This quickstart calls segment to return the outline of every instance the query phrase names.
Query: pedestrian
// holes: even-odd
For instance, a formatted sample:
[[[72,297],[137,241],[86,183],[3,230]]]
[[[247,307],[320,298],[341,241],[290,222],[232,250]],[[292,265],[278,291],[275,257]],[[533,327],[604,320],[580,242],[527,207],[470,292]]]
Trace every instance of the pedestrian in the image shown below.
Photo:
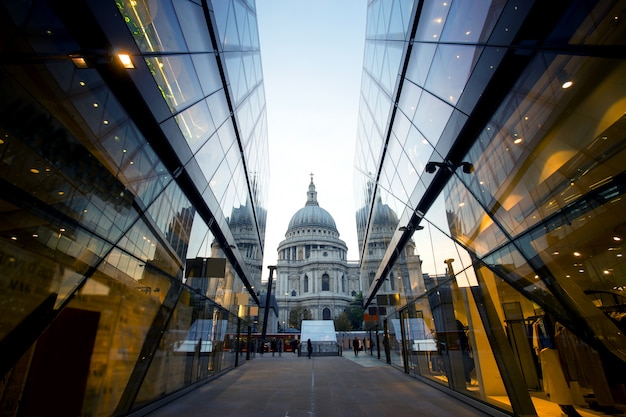
[[[272,353],[272,356],[275,356],[275,353],[277,349],[277,342],[275,338],[274,337],[271,341],[271,345],[270,345]]]
[[[311,341],[311,339],[308,339],[307,342],[307,344],[308,358],[311,359],[311,356],[313,349]]]
[[[278,349],[279,357],[283,356],[282,355],[283,349],[283,340],[279,338],[278,341]]]
[[[353,345],[354,355],[357,356],[358,356],[359,344],[359,342],[357,338],[355,337],[353,341]]]

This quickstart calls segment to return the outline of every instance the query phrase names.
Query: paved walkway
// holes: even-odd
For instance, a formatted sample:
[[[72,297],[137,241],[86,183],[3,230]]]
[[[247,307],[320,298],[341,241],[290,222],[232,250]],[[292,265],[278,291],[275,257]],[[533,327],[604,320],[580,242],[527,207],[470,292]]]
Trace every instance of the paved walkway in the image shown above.
[[[369,355],[361,353],[358,357],[346,352],[344,357],[299,357],[289,352],[280,357],[266,354],[247,361],[233,370],[150,413],[148,417],[204,417],[208,416],[231,417],[440,417],[448,416],[461,417],[484,417],[489,415],[459,400],[415,379]]]

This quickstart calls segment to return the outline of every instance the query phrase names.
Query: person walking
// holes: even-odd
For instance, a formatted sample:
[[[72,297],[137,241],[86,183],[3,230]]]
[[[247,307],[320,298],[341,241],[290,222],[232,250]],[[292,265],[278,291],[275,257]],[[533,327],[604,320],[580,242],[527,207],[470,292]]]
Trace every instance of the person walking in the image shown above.
[[[283,356],[282,355],[283,349],[283,341],[282,339],[278,339],[278,349],[279,357]]]
[[[359,344],[359,342],[357,338],[355,337],[353,341],[353,345],[354,355],[357,356],[358,356]]]
[[[308,339],[307,342],[307,346],[308,358],[311,359],[311,356],[313,349],[311,341],[311,339]]]

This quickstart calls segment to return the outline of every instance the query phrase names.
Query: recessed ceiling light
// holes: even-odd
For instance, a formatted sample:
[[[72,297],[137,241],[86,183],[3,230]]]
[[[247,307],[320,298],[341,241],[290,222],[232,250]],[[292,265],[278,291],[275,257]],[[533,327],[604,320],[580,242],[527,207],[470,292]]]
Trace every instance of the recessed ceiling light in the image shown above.
[[[89,67],[84,57],[80,56],[71,56],[72,63],[74,64],[76,68],[83,69],[85,69]]]
[[[564,89],[566,89],[570,88],[573,84],[573,82],[568,80],[569,81],[564,82],[561,87]]]
[[[129,69],[134,69],[135,67],[131,59],[130,55],[124,53],[120,53],[117,55],[120,62],[124,68]]]

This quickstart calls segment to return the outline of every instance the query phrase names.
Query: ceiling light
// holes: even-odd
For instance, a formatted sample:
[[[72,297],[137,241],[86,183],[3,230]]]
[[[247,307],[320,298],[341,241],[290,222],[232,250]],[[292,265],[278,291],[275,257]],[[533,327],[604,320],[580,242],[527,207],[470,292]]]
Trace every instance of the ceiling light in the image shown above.
[[[79,55],[70,55],[70,59],[71,59],[76,68],[83,69],[85,69],[89,67],[84,57]]]
[[[135,67],[130,57],[130,55],[124,53],[120,53],[117,55],[120,62],[124,68],[129,69],[135,69]]]
[[[573,84],[574,83],[570,80],[569,80],[567,81],[566,81],[561,85],[562,89],[566,89],[570,88]]]
[[[517,138],[514,140],[514,144],[519,144],[524,140],[521,138]]]
[[[613,240],[618,242],[621,241],[621,237],[619,236],[613,236]]]

